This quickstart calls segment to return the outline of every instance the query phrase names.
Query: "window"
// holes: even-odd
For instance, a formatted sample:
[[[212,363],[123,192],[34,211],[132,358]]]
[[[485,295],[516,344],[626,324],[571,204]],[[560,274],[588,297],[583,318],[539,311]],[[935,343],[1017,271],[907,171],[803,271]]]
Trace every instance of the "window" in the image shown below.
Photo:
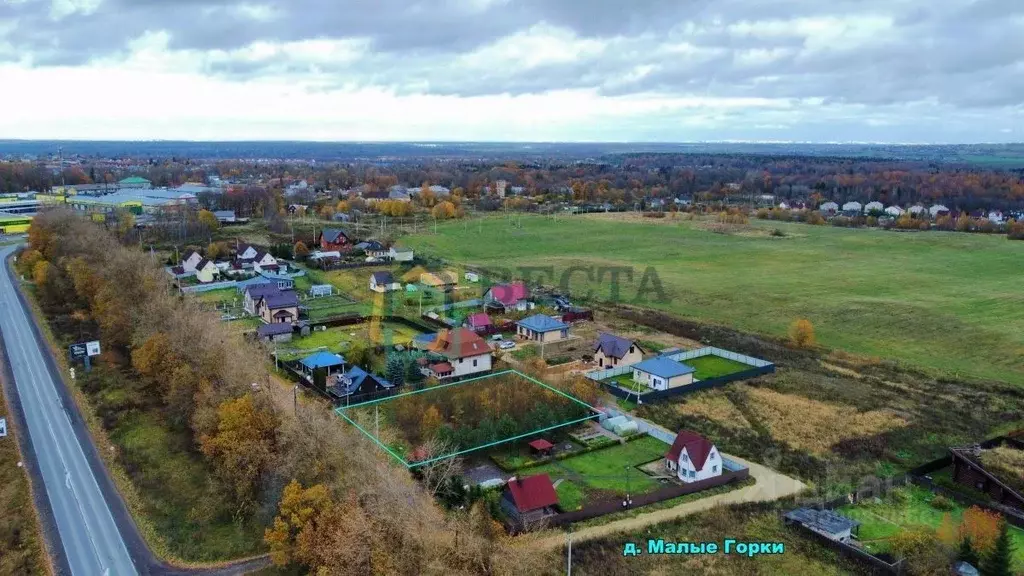
[[[690,478],[694,478],[695,476],[695,471],[691,470],[688,471],[688,475]]]
[[[473,366],[476,367],[478,363],[478,361],[479,360],[475,359],[473,361]]]
[[[717,473],[718,472],[718,468],[716,464],[715,466],[712,466],[712,471],[713,473]]]
[[[688,457],[686,454],[682,454],[681,456],[681,460],[685,462],[688,461]]]

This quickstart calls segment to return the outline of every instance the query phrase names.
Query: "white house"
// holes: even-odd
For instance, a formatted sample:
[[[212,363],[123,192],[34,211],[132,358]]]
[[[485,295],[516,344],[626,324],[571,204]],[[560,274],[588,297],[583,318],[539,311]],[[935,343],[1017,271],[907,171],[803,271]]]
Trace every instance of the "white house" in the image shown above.
[[[677,435],[671,447],[665,456],[665,465],[670,472],[674,473],[681,482],[689,483],[707,479],[722,475],[722,460],[719,452],[713,443],[697,433],[681,430]]]
[[[864,209],[861,203],[854,201],[843,204],[842,209],[843,212],[860,212]]]
[[[181,265],[184,271],[189,272],[196,272],[197,267],[204,259],[198,252],[192,251],[187,257],[187,258],[183,260]]]
[[[600,333],[594,345],[594,360],[600,368],[619,366],[626,366],[643,361],[643,349],[635,342],[609,333]]]
[[[466,272],[464,275],[465,281],[473,283],[479,282],[479,274],[472,272]]]
[[[908,210],[911,214],[915,216],[919,215],[925,211],[924,207],[920,205],[915,205],[908,209]]]
[[[934,205],[929,208],[929,212],[932,217],[935,218],[941,214],[949,212],[949,209],[943,205]]]
[[[1002,212],[998,211],[990,211],[987,218],[993,223],[998,224],[1002,223],[1004,220],[1004,216]]]
[[[888,215],[897,218],[904,214],[905,210],[898,206],[893,205],[885,208],[884,212]]]
[[[690,366],[665,357],[655,357],[633,365],[633,380],[655,390],[664,390],[693,383],[695,369]]]
[[[830,201],[824,203],[819,206],[819,210],[823,213],[833,213],[833,214],[839,210],[839,205],[834,202]]]
[[[256,258],[259,252],[259,250],[254,246],[246,244],[242,244],[237,247],[237,259],[240,260],[250,261]]]
[[[873,201],[864,206],[864,213],[870,213],[876,211],[881,212],[884,210],[884,206],[881,202]]]
[[[207,259],[203,259],[196,267],[196,278],[201,283],[210,283],[217,279],[220,273],[220,271],[215,264],[215,263]]]
[[[259,251],[253,260],[254,266],[258,272],[265,267],[278,266],[278,260],[268,252]]]
[[[389,249],[388,256],[391,260],[398,262],[408,262],[413,260],[414,256],[413,250],[408,248],[400,248],[393,246]]]
[[[370,275],[369,284],[370,290],[382,293],[390,291],[401,290],[401,283],[395,280],[391,272],[383,271],[379,272],[375,272]]]
[[[443,377],[458,377],[490,371],[492,366],[492,350],[488,343],[474,331],[463,327],[449,330],[441,330],[434,341],[428,345],[427,350],[431,353],[445,357],[447,363],[451,365],[451,371]]]

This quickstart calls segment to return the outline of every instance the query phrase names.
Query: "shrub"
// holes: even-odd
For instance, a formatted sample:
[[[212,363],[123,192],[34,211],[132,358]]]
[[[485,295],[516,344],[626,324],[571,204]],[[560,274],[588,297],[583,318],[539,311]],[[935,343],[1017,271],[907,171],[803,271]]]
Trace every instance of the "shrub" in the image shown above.
[[[825,219],[819,211],[811,211],[806,218],[806,222],[811,225],[825,225]]]
[[[812,348],[816,343],[813,324],[807,319],[800,319],[791,324],[789,332],[791,343],[798,348]]]
[[[774,228],[770,233],[771,236],[776,237],[784,237],[786,236],[785,232],[777,228]]]
[[[955,506],[953,502],[948,498],[942,495],[937,495],[931,500],[930,505],[934,508],[943,511],[951,511]]]
[[[1024,240],[1024,221],[1019,222],[1009,222],[1007,229],[1007,235],[1008,239]]]

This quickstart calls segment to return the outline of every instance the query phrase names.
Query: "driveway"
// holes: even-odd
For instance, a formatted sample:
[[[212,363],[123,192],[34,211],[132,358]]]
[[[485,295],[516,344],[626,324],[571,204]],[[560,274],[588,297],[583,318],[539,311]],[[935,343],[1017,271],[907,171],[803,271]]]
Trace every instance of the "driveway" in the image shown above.
[[[686,502],[674,507],[640,514],[634,517],[618,520],[602,525],[590,526],[573,531],[573,542],[596,539],[621,533],[633,532],[651,525],[669,521],[718,506],[754,502],[772,501],[794,495],[804,490],[806,486],[801,482],[756,463],[750,462],[741,458],[723,453],[724,457],[748,467],[752,478],[756,480],[755,484],[744,488],[694,501]],[[556,549],[566,545],[566,535],[562,533],[550,533],[538,534],[538,538],[529,540],[529,545],[545,549]]]

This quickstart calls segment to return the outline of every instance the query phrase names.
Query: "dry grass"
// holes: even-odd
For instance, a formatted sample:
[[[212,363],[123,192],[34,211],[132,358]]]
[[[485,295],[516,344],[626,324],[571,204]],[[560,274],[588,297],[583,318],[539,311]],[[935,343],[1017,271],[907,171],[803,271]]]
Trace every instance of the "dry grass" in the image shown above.
[[[750,406],[756,417],[767,428],[774,438],[795,448],[817,454],[826,454],[835,443],[848,439],[869,436],[905,426],[907,421],[887,410],[875,410],[867,412],[859,412],[853,407],[825,403],[794,395],[784,394],[761,388],[749,388],[747,392]]]
[[[1006,446],[1001,446],[983,451],[980,458],[986,469],[1001,478],[1009,485],[1024,492],[1024,450],[1020,450]]]
[[[684,403],[678,405],[679,412],[688,416],[697,416],[706,418],[734,430],[751,428],[750,423],[741,412],[721,390],[713,390],[705,392],[701,392],[688,397]]]

